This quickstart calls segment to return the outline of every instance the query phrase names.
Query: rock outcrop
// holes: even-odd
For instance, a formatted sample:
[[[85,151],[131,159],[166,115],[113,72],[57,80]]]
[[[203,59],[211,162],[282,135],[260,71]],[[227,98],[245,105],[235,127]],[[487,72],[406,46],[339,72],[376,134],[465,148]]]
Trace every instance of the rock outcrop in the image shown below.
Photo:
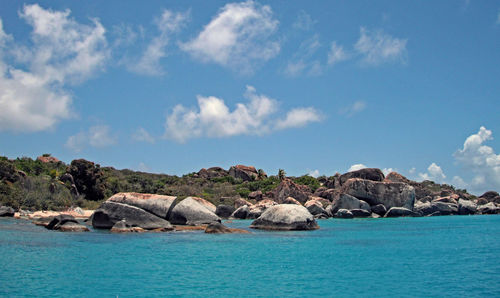
[[[202,198],[198,197],[190,197],[202,205],[209,210],[214,213],[216,212],[216,206],[210,202]]]
[[[222,177],[227,176],[229,175],[228,171],[227,171],[220,167],[213,167],[206,169],[204,168],[200,170],[197,174],[197,177],[207,179]]]
[[[340,194],[340,196],[332,202],[332,206],[331,211],[334,215],[339,209],[348,209],[346,210],[355,209],[365,209],[360,207],[363,205],[366,209],[366,205],[361,203],[361,202],[362,201],[355,197],[348,194]]]
[[[349,210],[355,218],[365,218],[370,216],[371,214],[372,213],[364,209],[352,209],[350,210]]]
[[[235,165],[237,166],[232,166],[229,170],[229,175],[237,179],[241,179],[244,181],[251,181],[255,180],[258,176],[258,173],[254,166]]]
[[[77,220],[72,216],[68,215],[59,215],[55,217],[51,219],[51,220],[45,227],[50,230],[57,230],[63,232],[85,232],[89,231],[89,229],[83,225],[79,224]]]
[[[15,211],[12,207],[4,206],[0,206],[0,217],[13,217],[15,213]]]
[[[277,205],[277,203],[271,200],[266,199],[266,200],[259,201],[258,203],[253,205],[249,207],[248,212],[247,219],[255,219],[259,217],[265,210],[272,206]]]
[[[417,217],[421,216],[421,215],[409,209],[401,207],[391,207],[384,216],[385,217]]]
[[[221,222],[220,218],[213,212],[208,209],[198,201],[192,197],[188,197],[176,205],[172,210],[170,215],[168,219],[172,224],[181,225],[193,225],[208,224],[214,222]]]
[[[500,214],[500,207],[497,206],[492,202],[487,203],[487,204],[479,206],[477,209],[480,215],[481,214]]]
[[[276,205],[269,208],[257,219],[252,223],[250,227],[255,229],[274,230],[314,230],[319,228],[313,216],[305,207],[297,205],[287,204],[279,204],[281,205]]]
[[[296,200],[292,197],[288,197],[281,203],[284,204],[290,204],[301,205],[301,203]]]
[[[128,205],[137,207],[164,219],[168,218],[169,213],[175,204],[177,197],[173,196],[158,195],[154,194],[150,194],[136,193],[131,192],[127,193],[118,193],[110,197],[107,201],[110,202],[114,202]]]
[[[374,168],[364,168],[366,169],[362,169],[346,173],[340,176],[339,180],[341,185],[344,185],[346,181],[352,178],[358,178],[367,180],[374,181],[382,182],[385,178],[384,175],[380,169]]]
[[[221,218],[226,219],[230,217],[231,215],[235,210],[236,209],[232,206],[224,205],[222,204],[217,206],[215,214]]]
[[[378,204],[378,205],[371,206],[371,210],[373,214],[374,213],[380,216],[384,216],[385,215],[387,211],[386,207],[382,204]]]
[[[250,200],[254,200],[259,201],[263,199],[263,195],[262,191],[258,190],[259,191],[254,191],[249,194],[248,197]]]
[[[350,195],[365,201],[371,205],[383,204],[388,209],[395,207],[403,207],[412,210],[415,199],[415,191],[413,187],[407,184],[399,182],[380,182],[357,178],[353,178],[346,181],[342,186],[342,192]]]
[[[277,203],[282,204],[288,197],[292,197],[298,201],[302,204],[308,201],[309,197],[312,193],[309,187],[304,185],[300,185],[285,177],[281,182],[276,188],[273,192],[273,198]]]
[[[459,199],[458,202],[458,213],[461,215],[471,215],[476,213],[477,209],[477,205],[473,202],[469,200]]]
[[[384,181],[389,182],[400,182],[410,184],[410,180],[405,177],[402,175],[396,172],[391,172],[385,177]]]
[[[339,209],[334,215],[334,217],[338,218],[349,219],[353,218],[354,216],[349,210],[345,209]]]
[[[499,193],[495,191],[488,191],[486,192],[480,196],[479,197],[479,198],[483,198],[487,200],[489,202],[491,202],[495,197],[499,196]]]

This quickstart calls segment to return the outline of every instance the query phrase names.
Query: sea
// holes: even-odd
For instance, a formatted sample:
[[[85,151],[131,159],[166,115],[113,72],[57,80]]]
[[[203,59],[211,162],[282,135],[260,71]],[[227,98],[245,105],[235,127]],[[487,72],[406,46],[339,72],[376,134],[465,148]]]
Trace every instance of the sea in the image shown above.
[[[353,219],[349,220],[335,219],[319,220],[320,230],[313,231],[275,232],[252,230],[252,234],[205,234],[201,231],[160,233],[116,234],[100,230],[84,233],[66,233],[46,230],[26,220],[0,218],[0,297],[276,297],[500,297],[500,215],[484,216],[457,216],[413,218]],[[237,220],[225,224],[231,227],[247,229],[252,221]]]

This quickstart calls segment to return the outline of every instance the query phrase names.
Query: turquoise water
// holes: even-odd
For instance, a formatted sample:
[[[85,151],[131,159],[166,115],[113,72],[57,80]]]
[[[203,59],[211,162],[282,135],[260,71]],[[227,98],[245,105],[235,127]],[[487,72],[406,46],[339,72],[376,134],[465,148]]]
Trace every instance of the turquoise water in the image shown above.
[[[319,221],[321,230],[309,232],[273,232],[255,231],[250,235],[212,235],[195,232],[133,234],[121,235],[100,231],[92,233],[65,233],[48,231],[23,220],[0,219],[0,296],[79,296],[83,297],[180,296],[362,296],[500,296],[500,215],[486,216],[452,216],[444,217],[342,220],[331,219]],[[246,228],[252,221],[235,221],[228,226]]]

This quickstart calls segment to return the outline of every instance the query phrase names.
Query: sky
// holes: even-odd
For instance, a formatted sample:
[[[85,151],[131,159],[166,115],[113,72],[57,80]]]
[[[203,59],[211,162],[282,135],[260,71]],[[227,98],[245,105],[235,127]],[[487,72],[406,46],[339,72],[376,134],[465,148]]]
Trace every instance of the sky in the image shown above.
[[[83,157],[105,166],[180,175],[215,166],[227,168],[236,164],[252,165],[274,175],[282,168],[290,175],[331,175],[365,167],[381,168],[385,173],[396,171],[416,181],[428,179],[466,189],[477,195],[489,189],[500,190],[500,45],[500,2],[495,1],[252,1],[185,1],[0,1],[0,154],[12,158],[50,153],[64,162]]]

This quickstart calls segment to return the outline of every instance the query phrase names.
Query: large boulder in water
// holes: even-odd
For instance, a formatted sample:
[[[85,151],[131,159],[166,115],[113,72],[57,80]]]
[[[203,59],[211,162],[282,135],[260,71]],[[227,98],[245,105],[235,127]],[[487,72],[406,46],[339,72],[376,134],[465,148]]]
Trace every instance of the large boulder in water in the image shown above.
[[[415,199],[415,189],[411,186],[407,184],[399,182],[380,182],[357,178],[353,178],[346,181],[342,186],[342,192],[350,195],[367,202],[371,205],[383,204],[388,209],[395,207],[403,207],[412,210]]]
[[[193,225],[208,224],[214,222],[220,222],[221,220],[216,214],[208,209],[198,201],[192,197],[188,197],[176,205],[172,210],[170,215],[169,220],[172,224],[183,225]]]
[[[58,231],[65,232],[89,232],[90,230],[85,226],[78,223],[71,222],[67,222],[60,226],[59,225]]]
[[[415,204],[414,211],[419,213],[424,216],[431,215],[431,214],[438,215],[447,215],[458,214],[458,207],[456,204],[440,202],[438,201],[432,201],[434,202],[429,202],[423,203],[419,202]]]
[[[0,217],[13,217],[15,213],[15,211],[12,207],[2,206],[0,208]]]
[[[475,214],[477,210],[477,205],[473,202],[469,200],[459,199],[458,202],[458,213],[461,215],[468,215]]]
[[[208,225],[205,230],[205,233],[212,234],[219,234],[234,233],[238,233],[249,234],[250,232],[246,230],[241,229],[229,228],[224,225],[223,224],[218,222],[215,222]]]
[[[111,232],[114,233],[137,233],[144,232],[147,231],[139,227],[133,227],[127,224],[126,220],[122,220],[118,222],[111,228]]]
[[[309,187],[304,185],[300,185],[285,177],[281,182],[275,189],[273,192],[273,198],[277,203],[282,204],[288,197],[292,197],[298,201],[302,204],[308,201],[312,193]]]
[[[255,180],[258,176],[258,173],[254,166],[235,165],[237,166],[232,166],[229,170],[229,175],[233,177],[234,178],[241,179],[244,181],[251,181]]]
[[[110,197],[107,201],[130,205],[137,207],[164,219],[168,218],[168,214],[175,204],[177,197],[173,196],[169,196],[153,194],[149,194],[129,192],[123,193],[118,193]]]
[[[493,203],[494,202],[489,202],[489,203],[482,205],[478,207],[478,212],[481,214],[500,214],[500,208]]]
[[[215,214],[221,218],[228,219],[231,215],[235,210],[236,209],[232,206],[224,205],[222,204],[217,206]]]
[[[406,208],[400,207],[391,207],[384,216],[385,217],[417,217],[421,216],[420,214]]]
[[[255,204],[249,207],[248,212],[247,219],[255,219],[259,217],[265,210],[272,206],[277,205],[277,203],[271,200],[267,199],[259,201],[257,204]]]
[[[331,205],[331,211],[334,215],[339,209],[345,209],[349,210],[354,209],[365,209],[366,205],[362,203],[362,201],[355,197],[348,194],[340,194],[340,196],[333,201]],[[362,207],[362,204],[364,208],[360,208]]]
[[[367,180],[376,181],[380,182],[384,180],[384,175],[380,169],[374,168],[364,168],[366,169],[362,169],[346,173],[340,176],[339,181],[340,179],[340,184],[342,185],[348,180],[352,178],[358,178]]]
[[[50,230],[56,230],[64,232],[85,232],[89,231],[89,229],[83,225],[79,224],[78,222],[73,216],[69,215],[60,215],[53,217],[51,220],[45,227]]]
[[[313,216],[305,207],[297,205],[287,204],[280,204],[271,207],[264,211],[261,216],[252,223],[250,227],[255,229],[274,230],[313,230],[319,228]]]
[[[138,227],[149,230],[162,228],[165,229],[174,229],[168,221],[142,209],[131,205],[110,201],[106,201],[96,210],[92,216],[92,224],[93,228],[110,229],[119,221],[124,220],[131,226]]]
[[[238,208],[232,213],[230,217],[232,218],[239,219],[245,219],[248,217],[249,213],[249,207],[246,205],[244,205]]]
[[[198,197],[190,197],[195,200],[209,210],[214,213],[216,212],[216,206],[212,203],[202,198]]]

